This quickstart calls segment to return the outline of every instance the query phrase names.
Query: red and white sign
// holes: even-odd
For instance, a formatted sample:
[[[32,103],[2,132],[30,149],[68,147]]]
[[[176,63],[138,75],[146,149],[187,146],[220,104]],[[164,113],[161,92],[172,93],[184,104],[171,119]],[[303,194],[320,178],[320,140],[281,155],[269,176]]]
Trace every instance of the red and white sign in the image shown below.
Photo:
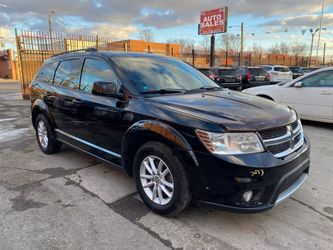
[[[228,30],[227,29],[228,8],[229,7],[224,7],[222,8],[206,11],[201,12],[200,17],[200,25],[199,34],[204,35],[220,33],[224,33]]]

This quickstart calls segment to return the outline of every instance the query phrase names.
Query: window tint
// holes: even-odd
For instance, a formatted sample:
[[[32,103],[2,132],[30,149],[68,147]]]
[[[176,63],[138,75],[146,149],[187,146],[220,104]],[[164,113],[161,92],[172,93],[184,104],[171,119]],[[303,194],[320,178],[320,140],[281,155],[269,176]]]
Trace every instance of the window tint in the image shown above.
[[[303,87],[333,87],[333,71],[323,71],[325,72],[320,72],[305,78],[301,80]]]
[[[111,66],[107,64],[107,63],[100,60],[92,59],[86,59],[84,63],[81,79],[80,89],[87,92],[91,93],[92,87],[94,82],[99,81],[111,81],[115,83],[119,82],[114,72],[111,68]]]
[[[52,85],[53,81],[54,73],[58,64],[58,62],[50,62],[52,63],[47,63],[42,66],[35,79],[35,81],[46,83],[51,83]]]
[[[58,67],[56,73],[54,81],[54,84],[60,86],[72,89],[78,89],[79,85],[78,79],[79,79],[80,64],[80,60],[78,59],[73,59],[75,60],[70,60],[62,61]]]

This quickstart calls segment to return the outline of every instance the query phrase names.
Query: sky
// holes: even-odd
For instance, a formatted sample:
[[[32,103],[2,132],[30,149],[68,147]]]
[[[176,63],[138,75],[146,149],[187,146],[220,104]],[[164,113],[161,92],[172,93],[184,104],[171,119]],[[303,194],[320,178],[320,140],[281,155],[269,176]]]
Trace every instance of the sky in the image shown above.
[[[113,37],[119,39],[138,39],[140,29],[152,29],[154,36],[154,40],[158,42],[165,42],[171,39],[188,39],[198,46],[203,38],[197,34],[197,25],[199,21],[200,12],[225,6],[229,6],[229,14],[228,25],[235,26],[228,29],[228,33],[240,34],[240,23],[244,21],[245,39],[245,48],[250,49],[254,44],[258,44],[267,49],[276,43],[283,42],[290,44],[297,42],[305,43],[310,48],[311,36],[309,29],[319,27],[322,0],[281,0],[277,1],[257,0],[199,0],[70,0],[0,0],[0,41],[4,41],[8,47],[15,47],[14,29],[37,30],[47,32],[48,28],[47,19],[48,14],[53,10],[52,21],[52,31],[67,33],[97,34],[101,36]],[[333,0],[325,0],[325,5],[323,25],[326,29],[322,33],[319,53],[322,53],[323,42],[327,43],[327,54],[333,54]],[[318,33],[315,38],[315,49],[318,37]],[[216,35],[217,39],[221,39],[221,35]],[[302,30],[306,30],[303,36]]]

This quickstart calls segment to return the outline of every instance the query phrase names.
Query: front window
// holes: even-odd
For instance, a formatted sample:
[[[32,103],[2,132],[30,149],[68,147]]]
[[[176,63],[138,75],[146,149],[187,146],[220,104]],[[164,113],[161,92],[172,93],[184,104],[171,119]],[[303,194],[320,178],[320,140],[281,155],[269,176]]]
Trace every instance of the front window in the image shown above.
[[[171,58],[155,57],[118,57],[112,59],[125,74],[128,78],[136,90],[140,93],[163,90],[181,90],[188,91],[202,88],[219,87],[217,84],[194,68],[187,64],[179,60]]]
[[[333,87],[333,76],[332,71],[322,71],[324,72],[319,72],[305,78],[301,80],[303,88],[304,87]]]

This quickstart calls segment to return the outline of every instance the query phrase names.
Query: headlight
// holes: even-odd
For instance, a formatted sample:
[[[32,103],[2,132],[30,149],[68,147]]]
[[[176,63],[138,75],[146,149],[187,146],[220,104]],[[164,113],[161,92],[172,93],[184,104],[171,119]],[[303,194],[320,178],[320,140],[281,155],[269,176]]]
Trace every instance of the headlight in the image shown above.
[[[215,154],[221,155],[244,154],[263,152],[264,150],[261,142],[258,137],[255,133],[216,133],[198,130],[196,132],[201,141],[209,151]]]

